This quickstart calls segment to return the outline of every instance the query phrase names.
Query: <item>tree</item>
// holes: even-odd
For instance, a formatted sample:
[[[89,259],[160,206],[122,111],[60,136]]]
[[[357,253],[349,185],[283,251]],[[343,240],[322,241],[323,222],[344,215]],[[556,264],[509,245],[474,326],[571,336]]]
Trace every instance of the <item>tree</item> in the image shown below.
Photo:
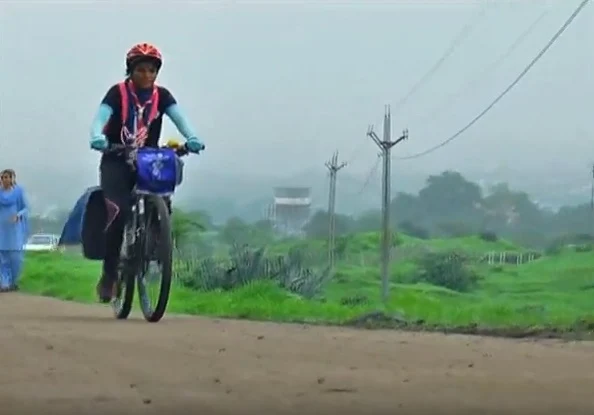
[[[203,232],[206,228],[203,223],[199,214],[195,213],[191,214],[174,207],[172,211],[172,236],[174,247],[178,248],[182,244],[188,240],[193,232]]]
[[[363,213],[356,218],[353,222],[353,227],[352,231],[357,232],[364,232],[377,231],[381,229],[381,212],[378,210],[370,210]]]
[[[250,243],[258,246],[270,243],[271,241],[275,239],[275,234],[274,223],[270,220],[262,219],[257,221],[251,225],[250,239]]]
[[[400,192],[392,199],[390,207],[392,216],[394,221],[415,223],[424,221],[427,217],[424,207],[418,197],[408,193]]]
[[[564,206],[560,208],[552,222],[553,230],[559,233],[566,233],[575,234],[590,233],[594,232],[592,228],[592,208],[589,203],[576,206]]]
[[[221,228],[219,234],[219,239],[223,242],[229,245],[249,245],[260,246],[265,245],[273,241],[275,237],[273,223],[268,220],[260,220],[253,223],[249,223],[238,217],[231,217]]]
[[[511,190],[506,183],[500,183],[490,188],[490,194],[484,198],[483,205],[483,210],[485,219],[485,223],[489,229],[496,230],[513,229],[525,232],[531,229],[542,229],[545,221],[545,213],[541,210],[537,204],[530,200],[529,195],[524,192]]]
[[[222,227],[220,231],[220,238],[224,243],[229,244],[235,244],[244,245],[250,243],[250,226],[244,221],[238,217],[231,217]]]
[[[265,234],[269,234],[271,237],[274,231],[274,225],[272,221],[270,220],[265,219],[261,219],[261,220],[256,221],[253,225],[256,230]]]
[[[476,184],[465,179],[460,173],[452,171],[446,171],[438,175],[433,175],[428,178],[426,182],[426,186],[419,192],[419,201],[425,211],[428,215],[441,221],[447,220],[450,221],[461,220],[468,221],[477,217],[480,211],[482,196],[481,188]]]
[[[327,238],[329,231],[329,221],[328,212],[319,209],[311,218],[304,227],[304,230],[307,236],[313,238]],[[337,214],[335,216],[335,235],[340,236],[352,231],[354,227],[354,220],[347,215]]]
[[[213,221],[212,216],[208,211],[204,210],[198,210],[196,211],[192,211],[188,212],[188,216],[194,217],[199,220],[200,223],[204,226],[204,230],[208,231],[210,230],[214,230],[216,227]]]
[[[413,222],[408,220],[403,221],[398,223],[398,230],[407,235],[421,239],[430,239],[430,233],[424,228]]]

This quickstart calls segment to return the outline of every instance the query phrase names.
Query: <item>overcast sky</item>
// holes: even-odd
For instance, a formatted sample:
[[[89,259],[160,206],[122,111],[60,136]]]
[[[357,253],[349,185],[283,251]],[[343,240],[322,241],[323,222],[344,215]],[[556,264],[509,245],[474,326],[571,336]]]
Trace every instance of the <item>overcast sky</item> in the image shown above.
[[[105,90],[123,78],[125,52],[133,43],[145,41],[159,45],[164,55],[164,66],[157,82],[169,88],[191,117],[208,148],[204,155],[187,162],[193,172],[223,172],[233,175],[263,175],[282,168],[288,173],[320,167],[336,148],[350,161],[349,174],[364,176],[373,164],[378,150],[365,135],[368,124],[374,123],[380,135],[384,104],[393,104],[393,135],[408,127],[410,140],[396,148],[395,156],[417,153],[445,139],[473,118],[522,71],[576,7],[580,0],[464,1],[329,1],[320,6],[308,1],[214,2],[2,1],[0,5],[0,165],[17,168],[22,177],[72,169],[73,174],[95,182],[98,156],[88,149],[88,128]],[[453,143],[423,158],[396,163],[398,168],[432,173],[445,168],[462,169],[559,165],[587,166],[594,158],[594,5],[590,4],[536,66],[491,112]],[[397,109],[396,104],[435,63],[466,26],[466,34],[433,76]],[[507,58],[493,66],[517,39],[540,17],[538,24]],[[166,136],[176,135],[173,125],[167,123]]]

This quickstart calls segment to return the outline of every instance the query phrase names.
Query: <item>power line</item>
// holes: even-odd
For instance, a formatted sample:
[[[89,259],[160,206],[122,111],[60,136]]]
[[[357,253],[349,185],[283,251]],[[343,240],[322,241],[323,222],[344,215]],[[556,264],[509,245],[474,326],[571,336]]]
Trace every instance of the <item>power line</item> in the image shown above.
[[[522,43],[533,31],[544,17],[550,12],[550,8],[546,8],[528,27],[525,31],[522,32],[503,54],[502,54],[477,76],[470,81],[462,85],[459,89],[444,100],[441,105],[417,121],[419,124],[423,124],[433,118],[442,110],[449,107],[450,105],[466,91],[473,87],[489,73],[492,72],[502,64]]]
[[[483,5],[479,10],[465,25],[456,35],[446,50],[434,64],[409,90],[395,105],[396,109],[398,109],[404,105],[427,81],[429,81],[438,70],[456,50],[463,41],[467,38],[478,21],[485,13],[487,9],[488,1],[485,1]],[[359,156],[364,143],[362,142],[355,146],[351,155],[346,161],[351,165],[355,158]],[[371,170],[377,169],[377,166]]]
[[[382,154],[380,152],[378,155],[375,163],[370,170],[365,180],[363,185],[359,191],[359,194],[362,194],[367,188],[371,181],[371,180],[376,174],[378,170],[380,163]]]
[[[430,80],[447,59],[451,56],[458,47],[469,35],[479,19],[483,16],[486,10],[485,6],[487,3],[486,1],[479,11],[458,33],[454,38],[449,46],[439,59],[434,64],[409,90],[395,105],[395,109],[397,110],[403,106],[413,94],[414,94],[429,80]]]
[[[589,2],[591,0],[583,0],[558,31],[553,36],[545,46],[528,65],[505,90],[501,93],[481,112],[476,116],[466,125],[446,140],[437,145],[419,153],[403,157],[398,158],[402,160],[413,159],[424,156],[448,144],[461,135],[485,115],[509,92],[510,92],[529,71],[540,59],[556,41]]]
[[[347,158],[347,162],[348,164],[352,164],[352,163],[357,156],[361,154],[361,150],[364,144],[366,144],[364,140],[362,140],[362,141],[358,143],[358,145],[354,147],[352,152],[349,158]]]

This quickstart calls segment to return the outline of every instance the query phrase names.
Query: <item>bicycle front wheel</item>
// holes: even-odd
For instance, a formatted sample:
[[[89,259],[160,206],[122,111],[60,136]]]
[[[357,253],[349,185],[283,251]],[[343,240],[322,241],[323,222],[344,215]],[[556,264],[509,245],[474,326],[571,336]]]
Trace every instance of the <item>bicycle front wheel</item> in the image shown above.
[[[170,215],[166,203],[162,197],[151,195],[145,197],[145,223],[143,235],[142,250],[140,272],[137,279],[137,284],[141,309],[145,319],[149,322],[159,322],[165,313],[168,303],[172,280],[172,240]]]

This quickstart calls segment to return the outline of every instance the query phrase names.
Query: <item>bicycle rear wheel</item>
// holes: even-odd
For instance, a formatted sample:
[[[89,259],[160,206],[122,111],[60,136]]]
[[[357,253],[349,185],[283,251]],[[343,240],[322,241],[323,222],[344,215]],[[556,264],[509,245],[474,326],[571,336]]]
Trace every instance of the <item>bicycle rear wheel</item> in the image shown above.
[[[145,197],[145,216],[142,246],[142,253],[140,261],[140,271],[137,277],[137,286],[141,309],[145,319],[149,322],[157,322],[161,320],[165,312],[168,303],[172,279],[172,241],[170,216],[166,203],[162,197],[151,195]],[[151,295],[149,286],[156,282],[156,292]],[[151,271],[156,271],[154,276]]]

